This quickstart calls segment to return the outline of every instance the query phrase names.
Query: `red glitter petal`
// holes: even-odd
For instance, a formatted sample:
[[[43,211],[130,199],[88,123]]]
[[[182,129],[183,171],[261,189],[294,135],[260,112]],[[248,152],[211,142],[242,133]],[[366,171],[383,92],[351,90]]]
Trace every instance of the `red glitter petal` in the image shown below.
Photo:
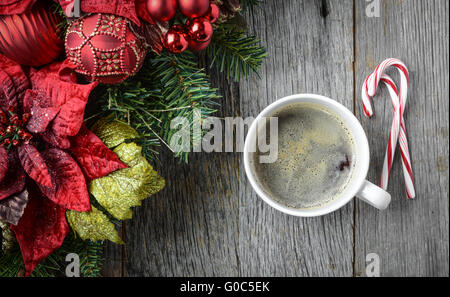
[[[42,196],[37,189],[29,190],[29,201],[21,218],[17,226],[12,225],[11,228],[15,233],[20,246],[26,270],[26,275],[29,276],[36,266],[40,262],[61,246],[70,229],[65,216],[65,209]]]
[[[46,163],[50,174],[52,178],[53,187],[46,187],[42,185],[38,185],[42,192],[50,199],[64,208],[83,212],[90,211],[91,209],[87,187],[85,178],[80,168],[74,159],[67,153],[59,149],[54,148],[46,150],[41,154]]]
[[[67,136],[63,136],[57,135],[52,131],[48,130],[40,134],[40,137],[48,143],[53,146],[63,149],[68,149],[70,146],[70,142]]]
[[[11,149],[8,154],[9,168],[4,178],[0,183],[0,200],[4,199],[18,192],[22,191],[25,185],[25,174],[18,158],[17,153],[15,149]]]
[[[8,159],[8,155],[6,149],[5,150],[4,146],[0,146],[0,182],[2,181],[5,176],[7,171],[8,171],[9,164]]]
[[[22,166],[25,171],[32,179],[38,183],[48,187],[52,187],[52,183],[51,178],[46,165],[41,155],[38,151],[33,145],[27,144],[21,144],[17,149],[19,158],[21,162]]]
[[[41,133],[45,131],[47,127],[50,123],[55,117],[58,114],[59,108],[51,108],[53,107],[43,108],[36,105],[32,108],[31,112],[32,116],[27,125],[27,128],[30,132],[35,133]]]

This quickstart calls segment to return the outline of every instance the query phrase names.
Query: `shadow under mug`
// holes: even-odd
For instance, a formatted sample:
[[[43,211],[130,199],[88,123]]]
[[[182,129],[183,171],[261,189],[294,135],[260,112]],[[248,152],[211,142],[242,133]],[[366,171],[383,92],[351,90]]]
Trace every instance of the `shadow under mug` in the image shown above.
[[[283,98],[273,103],[263,110],[253,122],[249,129],[245,142],[244,151],[244,165],[247,177],[258,196],[275,209],[287,214],[302,217],[312,217],[324,215],[337,210],[351,201],[355,196],[373,206],[381,210],[383,210],[387,208],[391,200],[391,195],[379,187],[366,180],[370,161],[370,152],[367,137],[361,125],[356,117],[345,107],[334,100],[323,96],[312,94],[299,94]],[[257,127],[275,112],[290,104],[299,102],[305,102],[318,104],[332,111],[336,114],[345,122],[353,137],[355,146],[355,167],[353,172],[353,176],[344,190],[335,198],[326,204],[319,207],[300,209],[289,207],[279,203],[268,193],[263,188],[256,179],[253,169],[250,165],[250,149],[256,141]]]

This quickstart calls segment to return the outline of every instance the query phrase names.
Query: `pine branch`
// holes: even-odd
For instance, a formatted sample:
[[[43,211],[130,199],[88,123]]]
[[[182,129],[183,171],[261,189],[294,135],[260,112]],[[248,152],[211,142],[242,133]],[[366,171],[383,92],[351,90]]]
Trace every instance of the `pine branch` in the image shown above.
[[[240,0],[240,3],[243,11],[245,11],[249,8],[250,8],[254,6],[258,6],[260,4],[260,0]]]
[[[171,120],[178,116],[187,118],[192,128],[194,117],[194,110],[200,111],[201,117],[203,119],[214,112],[214,106],[219,105],[216,101],[219,97],[216,89],[212,88],[204,69],[198,68],[196,56],[187,51],[181,54],[176,55],[164,52],[160,55],[149,58],[136,77],[117,86],[112,86],[107,89],[100,101],[104,111],[108,113],[113,113],[116,118],[129,124],[143,136],[140,143],[143,147],[144,156],[151,159],[155,157],[155,145],[163,144],[168,147],[171,137],[176,131],[170,129]],[[188,162],[188,154],[183,152],[176,152],[175,156],[184,162]],[[191,141],[195,135],[191,134]]]
[[[67,254],[72,253],[78,254],[80,258],[80,274],[84,277],[91,277],[100,276],[102,262],[103,244],[99,242],[83,241],[75,237],[74,233],[70,233],[66,238],[62,246],[39,264],[36,267],[31,275],[33,277],[42,277],[63,276],[65,272],[65,267],[69,263],[65,261]],[[0,277],[15,277],[24,272],[24,265],[21,253],[18,245],[16,244],[10,252],[1,256],[0,259]]]
[[[253,36],[248,36],[234,24],[230,23],[225,23],[217,28],[214,32],[213,38],[211,43],[207,50],[207,55],[212,59],[210,67],[217,66],[221,72],[224,72],[228,78],[232,79],[237,82],[242,78],[247,78],[250,72],[252,71],[258,74],[258,71],[263,61],[267,54],[266,49],[260,45],[260,40]]]

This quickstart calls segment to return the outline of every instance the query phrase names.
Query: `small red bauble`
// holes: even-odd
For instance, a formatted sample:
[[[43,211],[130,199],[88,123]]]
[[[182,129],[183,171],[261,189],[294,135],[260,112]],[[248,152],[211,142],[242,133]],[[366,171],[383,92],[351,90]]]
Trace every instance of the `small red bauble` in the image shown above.
[[[205,15],[208,11],[210,5],[209,0],[178,0],[179,10],[180,8],[181,13],[190,18],[196,18]]]
[[[144,39],[132,30],[130,21],[126,18],[109,14],[94,14],[78,19],[71,24],[67,31],[65,42],[66,52],[69,59],[77,67],[75,71],[86,76],[90,81],[94,80],[109,84],[120,83],[128,77],[137,73],[144,61],[147,50]]]
[[[32,9],[17,15],[0,15],[0,52],[7,57],[22,65],[33,66],[40,66],[49,63],[60,55],[63,51],[63,41],[59,36],[60,32],[57,26],[61,21],[61,17],[54,13],[49,9],[37,3]]]
[[[188,46],[188,42],[187,37],[184,33],[176,28],[171,28],[165,36],[164,41],[164,45],[166,49],[173,53],[177,54],[182,52],[186,50]]]
[[[215,23],[219,17],[220,13],[220,9],[219,8],[216,4],[212,3],[211,2],[209,10],[205,17],[206,18],[211,22],[209,23]]]
[[[147,5],[147,10],[151,17],[163,22],[171,20],[174,16],[176,12],[177,8],[177,1],[175,0],[147,0],[146,7]]]
[[[196,18],[198,19],[189,20],[186,25],[187,31],[191,40],[198,42],[205,42],[211,39],[211,38],[213,34],[213,28],[210,22],[205,18]]]
[[[189,49],[195,52],[197,52],[206,49],[209,45],[211,41],[211,39],[205,42],[198,42],[193,40],[189,40]]]

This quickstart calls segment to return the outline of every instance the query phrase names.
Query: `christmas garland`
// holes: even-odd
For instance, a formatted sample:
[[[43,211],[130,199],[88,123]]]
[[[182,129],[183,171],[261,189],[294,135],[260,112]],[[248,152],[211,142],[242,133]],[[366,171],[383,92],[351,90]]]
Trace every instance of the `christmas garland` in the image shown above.
[[[157,162],[156,154],[160,145],[170,143],[171,134],[170,123],[173,118],[183,116],[193,125],[196,111],[202,120],[214,112],[220,97],[211,84],[205,70],[199,66],[199,60],[208,61],[209,67],[216,67],[230,79],[238,81],[259,68],[266,54],[258,39],[245,33],[245,21],[239,12],[257,4],[258,0],[114,0],[82,0],[79,8],[76,1],[50,1],[25,0],[21,1],[0,1],[0,241],[0,276],[52,276],[64,274],[67,254],[74,253],[79,256],[81,276],[100,276],[104,240],[124,244],[116,229],[121,220],[132,219],[132,209],[164,187],[165,181],[148,162]],[[174,153],[181,161],[188,162],[188,153]]]

